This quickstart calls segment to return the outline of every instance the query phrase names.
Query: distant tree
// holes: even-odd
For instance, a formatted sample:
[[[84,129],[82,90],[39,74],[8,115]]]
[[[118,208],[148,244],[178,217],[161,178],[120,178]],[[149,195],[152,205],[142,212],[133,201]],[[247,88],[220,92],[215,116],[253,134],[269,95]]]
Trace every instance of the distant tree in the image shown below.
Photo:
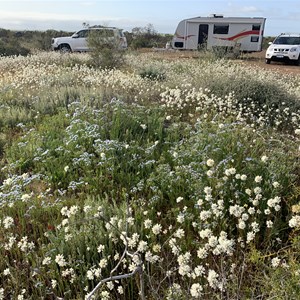
[[[96,67],[105,68],[117,68],[121,66],[124,62],[124,53],[125,55],[124,49],[120,49],[120,42],[118,37],[114,35],[113,31],[104,29],[99,30],[91,30],[88,36],[88,45],[91,50],[91,64]]]
[[[160,34],[157,32],[152,24],[148,24],[147,26],[143,27],[137,27],[133,28],[131,34],[127,33],[129,35],[126,35],[128,44],[131,48],[135,49],[142,48],[163,47],[165,47],[166,43],[169,42],[172,36],[168,35]]]
[[[159,36],[157,32],[152,24],[148,24],[147,26],[143,27],[136,27],[132,29],[132,38],[131,47],[135,49],[140,48],[149,48],[157,46],[157,41]]]
[[[0,40],[0,56],[15,56],[21,55],[25,56],[29,54],[30,52],[30,50],[26,48],[21,46],[18,42],[14,41],[9,43],[5,42],[4,42]]]

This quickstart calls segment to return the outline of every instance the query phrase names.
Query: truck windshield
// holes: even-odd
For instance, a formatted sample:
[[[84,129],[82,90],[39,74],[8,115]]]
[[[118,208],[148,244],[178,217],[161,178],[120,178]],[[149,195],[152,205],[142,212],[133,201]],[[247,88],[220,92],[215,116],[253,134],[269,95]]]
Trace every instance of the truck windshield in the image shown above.
[[[279,37],[275,39],[274,44],[292,45],[300,45],[300,37],[285,37],[281,36],[283,37]]]

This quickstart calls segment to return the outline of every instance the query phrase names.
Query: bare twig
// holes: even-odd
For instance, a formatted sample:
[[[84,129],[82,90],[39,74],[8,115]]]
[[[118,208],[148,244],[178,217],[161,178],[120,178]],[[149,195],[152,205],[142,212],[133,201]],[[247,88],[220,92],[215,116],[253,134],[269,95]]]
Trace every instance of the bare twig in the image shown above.
[[[88,294],[86,299],[89,300],[91,300],[93,295],[94,295],[101,286],[103,284],[110,281],[119,280],[131,277],[135,275],[135,274],[139,272],[140,274],[142,271],[142,266],[140,265],[138,265],[134,271],[130,273],[126,274],[118,275],[109,277],[104,279],[100,281],[92,291]],[[144,299],[144,297],[141,298]]]
[[[125,279],[133,276],[137,273],[139,273],[140,281],[140,293],[139,293],[141,300],[145,300],[144,282],[143,269],[143,263],[140,256],[137,252],[131,253],[128,250],[128,220],[127,222],[129,215],[129,207],[128,198],[126,202],[127,204],[126,219],[125,236],[123,232],[119,232],[124,237],[125,243],[125,248],[122,255],[117,264],[110,273],[110,277],[101,280],[89,294],[87,295],[86,300],[91,300],[93,296],[104,283],[117,280]],[[137,255],[138,257],[139,255],[139,262],[140,262],[136,267],[131,273],[123,274],[113,276],[113,273],[115,273],[126,255],[132,258]],[[108,221],[112,227],[113,227],[118,231],[120,230],[115,225]],[[103,216],[100,217],[107,221]]]

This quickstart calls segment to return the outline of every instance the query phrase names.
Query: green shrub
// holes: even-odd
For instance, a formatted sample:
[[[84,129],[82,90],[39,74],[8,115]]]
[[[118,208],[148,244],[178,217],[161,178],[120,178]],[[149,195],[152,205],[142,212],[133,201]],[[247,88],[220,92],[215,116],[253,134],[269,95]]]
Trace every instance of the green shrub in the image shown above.
[[[149,69],[145,69],[141,71],[140,71],[139,75],[143,78],[149,79],[152,80],[162,81],[166,79],[166,77],[165,73],[161,72],[161,71],[150,68]]]
[[[7,44],[3,42],[0,40],[0,56],[16,56],[20,55],[25,56],[29,54],[30,52],[30,50],[21,46],[16,42],[14,41],[9,44]]]
[[[111,31],[107,30],[92,30],[89,35],[88,40],[88,44],[91,50],[91,61],[90,63],[92,66],[104,68],[119,68],[124,62],[124,58],[125,50],[120,48],[118,38],[114,36],[111,36]]]

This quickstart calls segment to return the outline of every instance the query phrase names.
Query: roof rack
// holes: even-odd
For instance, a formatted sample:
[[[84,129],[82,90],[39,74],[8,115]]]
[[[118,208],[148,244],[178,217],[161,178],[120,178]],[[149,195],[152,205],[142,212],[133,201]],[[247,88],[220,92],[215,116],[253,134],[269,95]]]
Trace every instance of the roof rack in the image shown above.
[[[216,18],[223,18],[224,16],[220,14],[212,14],[210,15],[209,16],[209,17]]]

